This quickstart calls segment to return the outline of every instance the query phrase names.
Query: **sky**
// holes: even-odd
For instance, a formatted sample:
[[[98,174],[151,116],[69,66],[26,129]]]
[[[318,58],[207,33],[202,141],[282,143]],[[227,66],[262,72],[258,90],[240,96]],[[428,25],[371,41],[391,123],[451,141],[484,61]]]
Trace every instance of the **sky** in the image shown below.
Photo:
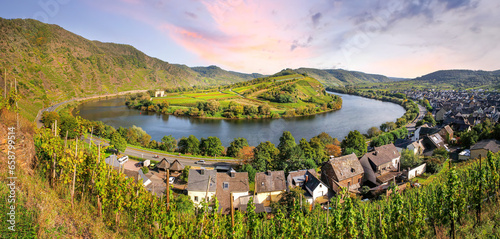
[[[450,69],[500,70],[500,1],[492,0],[321,0],[101,0],[1,0],[0,18],[32,18],[47,23],[56,24],[72,32],[91,40],[129,44],[149,55],[171,63],[199,66],[216,65],[224,69],[247,73],[273,74],[283,69],[306,67],[322,69],[345,69],[396,77],[414,78],[437,70]]]

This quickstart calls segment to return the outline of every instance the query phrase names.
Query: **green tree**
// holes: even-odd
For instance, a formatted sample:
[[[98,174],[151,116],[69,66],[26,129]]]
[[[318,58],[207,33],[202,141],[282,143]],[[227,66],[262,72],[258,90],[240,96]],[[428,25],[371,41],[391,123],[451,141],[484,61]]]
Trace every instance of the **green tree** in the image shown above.
[[[419,165],[422,163],[422,159],[420,159],[420,157],[412,151],[411,150],[403,149],[401,153],[401,169],[413,168],[414,167]]]
[[[290,154],[292,150],[296,145],[295,139],[289,131],[284,131],[282,135],[279,140],[280,142],[278,146],[278,151],[279,149],[280,153],[279,157],[281,161],[285,161],[290,158]]]
[[[127,143],[125,139],[117,132],[115,132],[111,135],[110,144],[110,145],[114,147],[118,152],[123,152],[125,151],[127,147]]]
[[[254,182],[257,171],[252,165],[248,164],[244,164],[241,168],[241,170],[240,171],[249,173],[248,174],[249,182]]]
[[[53,123],[57,120],[59,124],[60,122],[61,124],[59,114],[56,112],[54,112],[44,111],[42,115],[42,119],[41,120],[45,127],[47,128],[51,128]],[[64,133],[65,135],[65,132]]]
[[[350,131],[349,133],[341,143],[341,147],[344,152],[345,155],[346,153],[346,149],[350,148],[358,156],[356,157],[361,157],[363,155],[367,152],[367,146],[365,142],[365,140],[363,136],[359,131],[355,130],[356,131]]]
[[[178,144],[179,150],[182,153],[188,153],[194,155],[195,155],[199,154],[200,150],[199,148],[200,144],[199,140],[193,135],[188,136],[190,137],[183,137],[180,139]]]
[[[162,150],[164,150],[168,152],[174,152],[177,147],[177,142],[175,138],[171,135],[167,135],[169,136],[165,136],[160,140],[162,141],[162,145],[161,146]]]
[[[325,145],[332,144],[334,144],[336,140],[337,139],[332,138],[328,133],[324,132],[323,132],[318,135],[314,137],[317,138]]]
[[[224,153],[224,148],[219,138],[214,136],[211,136],[206,139],[202,138],[200,142],[200,151],[203,155],[212,156],[222,155],[223,151]]]
[[[227,153],[226,151],[227,156],[233,157],[237,157],[241,149],[246,146],[250,146],[249,145],[246,139],[247,138],[240,137],[239,138],[235,138],[230,144],[230,145],[227,149]]]
[[[275,145],[268,141],[264,142],[261,142],[254,150],[254,157],[253,166],[257,171],[262,172],[268,170],[272,170],[277,167],[277,162],[276,162],[279,154],[279,150],[275,147]]]
[[[369,128],[367,132],[369,138],[370,136],[370,138],[373,137],[378,136],[381,132],[381,130],[380,130],[376,127],[373,127]]]
[[[77,119],[69,114],[65,114],[65,115],[60,116],[61,123],[59,124],[58,122],[58,126],[60,130],[59,133],[61,137],[65,137],[67,131],[68,133],[68,138],[71,139],[77,138],[80,134],[80,125]]]

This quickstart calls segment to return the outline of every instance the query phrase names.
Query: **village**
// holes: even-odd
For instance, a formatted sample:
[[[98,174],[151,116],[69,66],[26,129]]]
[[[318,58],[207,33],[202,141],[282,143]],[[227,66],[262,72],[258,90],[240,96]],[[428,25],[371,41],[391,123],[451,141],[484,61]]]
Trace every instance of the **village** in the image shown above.
[[[301,200],[312,209],[316,205],[326,206],[332,198],[346,190],[352,195],[356,195],[365,200],[376,200],[379,196],[388,194],[390,185],[396,185],[401,192],[409,187],[420,186],[416,177],[426,173],[430,160],[421,161],[412,167],[404,167],[409,164],[402,162],[402,153],[410,152],[420,158],[432,157],[437,152],[446,152],[447,157],[440,164],[451,161],[462,161],[486,157],[489,151],[495,153],[500,151],[500,142],[493,139],[483,139],[466,148],[457,144],[456,131],[470,131],[474,126],[486,121],[497,122],[500,114],[496,109],[499,95],[495,94],[486,94],[479,91],[473,93],[436,91],[422,92],[403,92],[415,100],[428,99],[432,108],[438,125],[433,126],[426,123],[421,123],[411,131],[405,139],[398,139],[393,143],[375,147],[368,147],[368,152],[359,157],[354,153],[337,157],[333,156],[317,168],[305,169],[287,172],[283,171],[273,171],[257,172],[253,180],[249,179],[248,172],[238,172],[231,166],[204,167],[203,163],[195,167],[185,166],[177,160],[170,162],[164,158],[155,166],[147,160],[143,162],[130,161],[126,168],[127,161],[112,155],[105,162],[137,181],[141,181],[148,191],[163,198],[167,187],[171,187],[174,192],[187,195],[195,207],[201,207],[203,202],[211,201],[215,195],[219,204],[220,214],[230,214],[233,210],[246,211],[249,202],[255,203],[255,212],[272,212],[272,204],[278,202],[286,193],[295,188],[302,188]],[[146,173],[139,169],[145,166],[151,169]]]

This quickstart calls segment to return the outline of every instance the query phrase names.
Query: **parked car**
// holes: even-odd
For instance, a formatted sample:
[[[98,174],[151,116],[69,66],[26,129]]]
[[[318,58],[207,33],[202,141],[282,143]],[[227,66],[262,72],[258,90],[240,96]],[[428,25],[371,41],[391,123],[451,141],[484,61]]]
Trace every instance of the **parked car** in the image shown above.
[[[205,164],[205,160],[200,160],[194,163],[198,164]]]
[[[175,177],[169,177],[169,184],[173,184],[175,180]]]
[[[126,155],[120,155],[118,159],[116,160],[121,164],[122,164],[129,160],[129,157]]]

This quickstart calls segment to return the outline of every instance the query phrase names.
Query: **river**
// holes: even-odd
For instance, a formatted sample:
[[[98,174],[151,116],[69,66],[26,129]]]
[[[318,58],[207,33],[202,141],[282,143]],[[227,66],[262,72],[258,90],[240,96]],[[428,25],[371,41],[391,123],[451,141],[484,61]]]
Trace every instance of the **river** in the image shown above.
[[[199,140],[201,137],[216,136],[220,138],[224,146],[228,146],[234,138],[243,137],[247,139],[250,145],[257,146],[260,142],[269,141],[277,145],[283,131],[290,131],[298,143],[301,138],[309,139],[323,132],[327,133],[341,141],[350,131],[355,130],[365,133],[372,126],[379,126],[386,121],[394,121],[405,113],[404,108],[397,104],[356,96],[334,93],[342,97],[344,103],[341,110],[310,116],[292,118],[270,119],[253,119],[235,120],[213,119],[202,119],[142,112],[125,107],[125,98],[115,98],[83,103],[76,109],[81,117],[90,120],[96,120],[101,121],[116,128],[120,126],[127,127],[135,125],[142,128],[155,140],[159,141],[165,135],[171,135],[178,139],[184,136],[195,135]]]

